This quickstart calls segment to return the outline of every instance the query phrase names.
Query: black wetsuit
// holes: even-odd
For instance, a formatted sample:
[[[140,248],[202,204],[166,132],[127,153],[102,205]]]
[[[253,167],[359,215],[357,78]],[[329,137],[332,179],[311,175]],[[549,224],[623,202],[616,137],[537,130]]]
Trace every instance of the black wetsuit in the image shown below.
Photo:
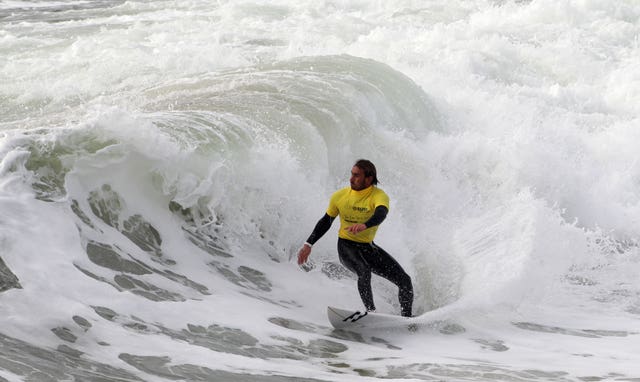
[[[399,299],[403,316],[412,316],[413,290],[411,279],[398,262],[385,251],[374,243],[361,243],[345,239],[339,237],[337,247],[340,261],[344,266],[357,275],[358,279],[358,289],[362,300],[367,310],[375,310],[375,306],[371,286],[371,274],[373,273],[386,279],[398,286],[399,290]],[[317,223],[307,242],[313,244],[325,234],[331,226],[334,219],[326,213]],[[378,206],[375,210],[373,215],[365,224],[368,228],[380,224],[386,217],[388,210],[385,206]]]

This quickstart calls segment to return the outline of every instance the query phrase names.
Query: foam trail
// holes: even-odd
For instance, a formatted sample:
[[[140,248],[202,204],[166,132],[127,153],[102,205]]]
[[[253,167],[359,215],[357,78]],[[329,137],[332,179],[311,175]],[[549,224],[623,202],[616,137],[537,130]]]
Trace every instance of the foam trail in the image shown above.
[[[372,2],[279,1],[268,4],[228,2],[60,1],[5,1],[0,4],[0,212],[0,380],[162,381],[171,380],[313,381],[396,380],[631,380],[640,376],[637,321],[640,310],[638,236],[638,43],[640,8],[633,2],[564,1]],[[346,184],[351,164],[363,156],[377,164],[381,186],[391,197],[391,211],[375,239],[411,274],[416,292],[414,326],[363,333],[334,332],[326,320],[326,305],[360,308],[354,277],[336,260],[335,227],[313,248],[312,265],[305,273],[291,259],[324,211],[330,193]],[[377,308],[384,313],[398,313],[397,288],[376,276],[374,287]]]

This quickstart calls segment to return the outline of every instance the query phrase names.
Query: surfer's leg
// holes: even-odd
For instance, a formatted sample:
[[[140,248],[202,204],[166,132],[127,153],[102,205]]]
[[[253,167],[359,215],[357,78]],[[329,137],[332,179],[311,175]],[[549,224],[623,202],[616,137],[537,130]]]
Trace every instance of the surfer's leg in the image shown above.
[[[359,293],[367,311],[371,311],[375,309],[371,285],[371,269],[363,257],[360,245],[343,239],[338,239],[338,250],[340,262],[348,269],[356,274],[358,278],[357,284]]]
[[[372,272],[388,280],[398,286],[399,290],[399,300],[403,316],[412,316],[412,307],[414,295],[411,278],[394,258],[381,248],[372,243],[375,250],[367,260]]]

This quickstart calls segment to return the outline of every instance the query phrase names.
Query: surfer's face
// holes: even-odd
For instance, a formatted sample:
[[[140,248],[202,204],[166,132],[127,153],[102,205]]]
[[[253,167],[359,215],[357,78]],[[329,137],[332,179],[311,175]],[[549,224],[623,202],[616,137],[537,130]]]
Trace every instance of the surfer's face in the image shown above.
[[[366,177],[364,171],[357,166],[353,166],[352,171],[351,169],[350,185],[353,190],[358,191],[363,190],[371,186],[373,180],[373,176]]]

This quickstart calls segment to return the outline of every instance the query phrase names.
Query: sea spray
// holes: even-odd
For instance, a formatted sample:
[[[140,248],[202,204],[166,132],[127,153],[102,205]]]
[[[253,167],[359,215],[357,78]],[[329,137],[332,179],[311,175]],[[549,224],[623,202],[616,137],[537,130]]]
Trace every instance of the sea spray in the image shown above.
[[[458,3],[372,2],[182,3],[97,1],[2,2],[0,10],[0,172],[0,256],[22,287],[2,291],[1,378],[14,381],[41,375],[48,379],[117,380],[320,380],[389,379],[524,380],[637,379],[638,252],[637,239],[637,41],[639,8],[632,2],[483,1]],[[366,335],[330,331],[325,306],[360,307],[354,277],[336,260],[335,226],[313,249],[315,268],[303,273],[291,259],[325,209],[331,192],[346,185],[352,162],[365,156],[378,166],[380,185],[391,197],[391,209],[375,240],[407,269],[415,285],[418,332],[382,332]],[[396,288],[376,276],[373,287],[378,308],[385,313],[398,313]]]

